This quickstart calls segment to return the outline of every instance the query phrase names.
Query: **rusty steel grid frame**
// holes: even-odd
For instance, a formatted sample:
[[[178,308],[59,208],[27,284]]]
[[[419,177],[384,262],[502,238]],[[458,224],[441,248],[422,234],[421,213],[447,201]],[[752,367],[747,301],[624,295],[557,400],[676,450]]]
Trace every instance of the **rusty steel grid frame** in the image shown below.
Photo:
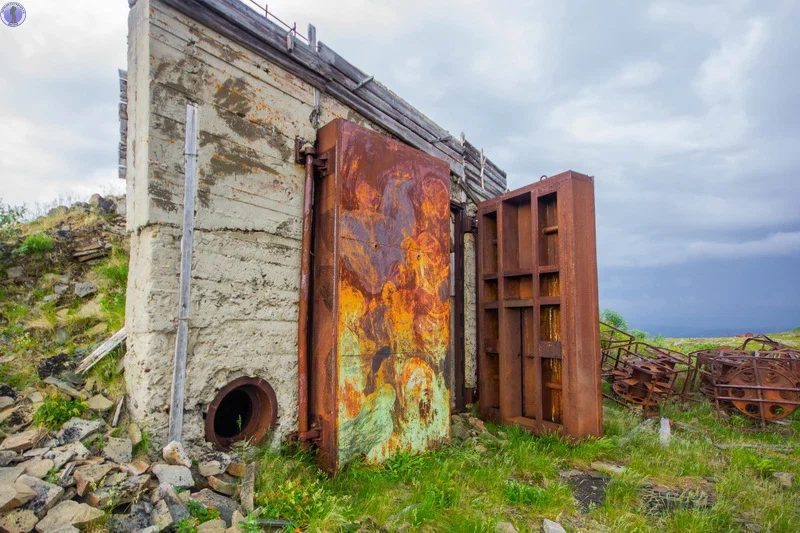
[[[600,377],[600,345],[593,177],[568,171],[483,202],[478,207],[478,360],[480,413],[483,418],[505,424],[515,424],[535,434],[554,431],[573,438],[602,435],[602,401]]]

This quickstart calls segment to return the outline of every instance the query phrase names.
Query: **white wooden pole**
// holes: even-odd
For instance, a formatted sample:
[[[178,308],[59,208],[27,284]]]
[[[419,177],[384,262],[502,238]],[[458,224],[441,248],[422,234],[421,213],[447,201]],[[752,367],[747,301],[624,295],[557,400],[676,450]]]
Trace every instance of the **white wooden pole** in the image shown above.
[[[188,328],[192,258],[192,250],[194,227],[195,202],[197,186],[198,108],[196,103],[188,103],[186,107],[185,172],[182,239],[181,241],[180,278],[178,318],[171,395],[169,425],[169,441],[181,441],[185,389],[188,336]]]

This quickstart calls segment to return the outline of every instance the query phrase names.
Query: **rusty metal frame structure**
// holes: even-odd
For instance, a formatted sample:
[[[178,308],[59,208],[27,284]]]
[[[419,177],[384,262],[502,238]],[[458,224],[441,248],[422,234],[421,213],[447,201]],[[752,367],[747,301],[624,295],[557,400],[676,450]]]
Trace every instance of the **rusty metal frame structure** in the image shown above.
[[[576,438],[602,435],[602,402],[600,376],[600,345],[593,178],[572,171],[568,171],[483,202],[478,207],[478,357],[480,412],[484,418],[505,424],[514,424],[534,433],[554,431]]]

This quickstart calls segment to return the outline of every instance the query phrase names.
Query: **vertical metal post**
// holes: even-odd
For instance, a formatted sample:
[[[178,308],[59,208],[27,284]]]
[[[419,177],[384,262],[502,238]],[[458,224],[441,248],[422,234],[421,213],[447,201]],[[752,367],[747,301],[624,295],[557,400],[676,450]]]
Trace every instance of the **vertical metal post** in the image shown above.
[[[197,185],[198,127],[197,116],[199,107],[194,103],[187,103],[186,110],[185,168],[183,223],[181,245],[179,302],[177,330],[174,360],[169,419],[169,441],[181,441],[182,429],[186,371],[191,272],[195,203]]]
[[[314,147],[310,143],[300,147],[298,141],[296,160],[304,160],[306,172],[304,190],[303,227],[301,246],[300,297],[298,308],[298,427],[300,434],[307,432],[310,428],[309,417],[309,399],[308,384],[309,362],[309,325],[311,308],[312,244],[312,234],[314,191]]]

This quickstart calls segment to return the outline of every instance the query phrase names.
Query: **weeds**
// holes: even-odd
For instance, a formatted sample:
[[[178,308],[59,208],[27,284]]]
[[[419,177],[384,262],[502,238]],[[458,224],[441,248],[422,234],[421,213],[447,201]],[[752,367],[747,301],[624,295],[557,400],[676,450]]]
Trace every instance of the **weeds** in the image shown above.
[[[65,422],[74,417],[78,417],[88,408],[85,402],[64,398],[56,393],[46,395],[44,402],[38,409],[34,415],[33,421],[39,425],[47,428],[53,430],[60,428]]]
[[[26,237],[22,243],[13,252],[18,255],[22,255],[41,254],[51,250],[54,246],[54,240],[50,236],[41,233]]]

